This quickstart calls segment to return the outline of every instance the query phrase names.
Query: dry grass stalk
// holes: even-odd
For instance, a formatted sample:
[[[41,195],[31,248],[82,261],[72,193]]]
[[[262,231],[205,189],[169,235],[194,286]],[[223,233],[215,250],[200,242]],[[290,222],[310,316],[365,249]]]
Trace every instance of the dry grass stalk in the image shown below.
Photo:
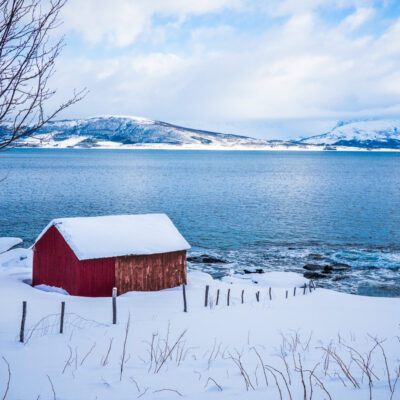
[[[138,395],[137,398],[140,398],[146,394],[149,388],[150,387],[147,387],[142,394]]]
[[[140,388],[136,380],[132,377],[130,377],[130,380],[135,384],[137,389],[139,393],[141,392]]]
[[[3,356],[2,357],[3,361],[6,363],[7,367],[8,375],[6,387],[2,400],[5,400],[8,394],[10,386],[11,378],[11,370],[10,365],[7,359]]]
[[[223,391],[222,387],[211,377],[209,377],[204,387],[206,388],[207,387],[209,382],[212,381],[218,389],[219,391]]]
[[[153,391],[153,395],[155,393],[163,392],[161,391],[167,391],[174,392],[180,396],[181,397],[183,397],[183,395],[178,391],[174,389],[164,388],[162,389],[161,389]]]
[[[130,324],[130,315],[129,313],[125,331],[125,335],[122,352],[121,358],[120,371],[120,381],[122,381],[122,379],[125,363],[127,362],[126,357],[126,353],[127,341],[129,332]]]
[[[108,360],[111,350],[114,338],[110,338],[110,340],[107,352],[104,358],[102,359],[101,364],[103,367],[107,365],[108,364]]]
[[[255,390],[254,386],[251,381],[249,376],[241,361],[241,354],[238,353],[237,359],[230,354],[230,358],[238,368],[245,383],[246,391],[248,391],[250,387],[254,390]]]
[[[96,341],[91,347],[84,357],[82,359],[80,363],[80,366],[82,366],[85,361],[94,349],[96,346]]]
[[[307,400],[307,394],[306,385],[304,379],[303,367],[302,366],[301,357],[299,353],[298,355],[299,364],[299,368],[298,370],[300,373],[302,385],[303,386],[304,400]]]
[[[392,387],[392,389],[391,393],[390,400],[392,400],[396,389],[396,386],[400,377],[400,366],[399,366],[396,372],[396,378]]]
[[[267,387],[268,385],[268,381],[266,372],[264,363],[261,356],[260,355],[255,347],[252,347],[252,348],[256,354],[259,360],[261,366],[263,370],[264,377],[266,385]]]
[[[277,387],[279,392],[280,400],[283,400],[282,394],[282,390],[281,389],[277,378],[274,372],[272,371],[267,367],[269,371],[272,375],[273,376]]]
[[[277,369],[269,365],[266,365],[266,366],[269,370],[272,373],[271,369],[280,374],[284,382],[288,392],[290,400],[292,400],[292,398],[291,391],[290,391],[288,383],[283,373]]]
[[[64,374],[67,367],[71,365],[73,353],[71,346],[68,345],[69,351],[70,353],[68,358],[66,362],[62,371],[62,374]]]
[[[54,386],[52,381],[49,375],[47,375],[47,377],[50,383],[53,395],[53,400],[56,400],[56,394]]]
[[[176,359],[177,365],[187,356],[189,349],[185,349],[185,344],[182,340],[187,331],[186,330],[181,333],[171,347],[169,343],[170,330],[170,326],[168,324],[168,328],[165,340],[158,339],[156,344],[155,339],[158,335],[153,335],[152,341],[150,345],[150,362],[149,371],[153,368],[154,373],[158,373],[166,362],[169,360],[173,361],[173,357],[177,358]]]

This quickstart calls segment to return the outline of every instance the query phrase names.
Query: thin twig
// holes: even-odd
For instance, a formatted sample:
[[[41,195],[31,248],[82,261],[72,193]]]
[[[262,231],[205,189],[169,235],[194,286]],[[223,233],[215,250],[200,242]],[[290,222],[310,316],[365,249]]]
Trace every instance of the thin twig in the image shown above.
[[[7,365],[8,375],[8,377],[6,387],[2,400],[5,400],[7,396],[9,390],[11,378],[11,372],[10,365],[6,358],[3,355],[2,358]]]
[[[217,388],[221,391],[223,390],[221,386],[211,377],[209,377],[204,387],[208,387],[207,386],[210,380],[211,381],[217,386]]]

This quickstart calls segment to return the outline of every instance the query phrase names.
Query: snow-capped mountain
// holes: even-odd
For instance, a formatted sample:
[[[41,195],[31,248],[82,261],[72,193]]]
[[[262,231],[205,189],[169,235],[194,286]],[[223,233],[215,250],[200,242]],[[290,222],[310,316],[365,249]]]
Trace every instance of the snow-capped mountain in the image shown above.
[[[22,140],[17,144],[21,147],[76,148],[151,148],[172,149],[176,148],[189,149],[231,149],[254,150],[327,150],[400,149],[400,120],[381,120],[352,122],[348,123],[340,122],[330,131],[323,134],[290,141],[257,139],[245,136],[212,132],[183,127],[168,123],[139,117],[125,116],[99,116],[90,118],[53,121],[43,127],[34,136]]]
[[[363,121],[337,124],[337,126],[327,133],[306,138],[297,141],[296,143],[319,145],[356,147],[373,149],[382,148],[400,149],[400,120],[373,120],[369,121]]]
[[[233,147],[238,146],[253,147],[269,145],[274,142],[237,135],[217,133],[182,127],[167,123],[138,117],[124,116],[101,116],[85,119],[51,121],[36,133],[35,137],[27,139],[20,144],[27,146],[50,147],[83,147],[87,148],[98,147],[149,147],[153,146],[178,147]],[[288,142],[288,146],[294,145]]]

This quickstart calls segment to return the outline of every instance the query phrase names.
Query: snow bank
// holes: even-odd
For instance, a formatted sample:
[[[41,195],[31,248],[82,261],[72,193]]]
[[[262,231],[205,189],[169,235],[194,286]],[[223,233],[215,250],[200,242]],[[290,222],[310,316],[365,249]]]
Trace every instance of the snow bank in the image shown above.
[[[186,250],[191,247],[176,228],[166,214],[142,214],[140,215],[124,215],[55,219],[45,228],[36,240],[36,243],[53,224],[59,231],[80,260],[132,255],[143,255]]]
[[[235,274],[231,276],[226,276],[222,278],[222,281],[233,284],[257,284],[261,286],[279,288],[291,288],[303,286],[304,284],[308,284],[309,280],[305,278],[300,274],[292,272],[284,272],[274,271],[267,273],[261,274],[255,273],[247,274],[243,275]]]
[[[4,268],[17,269],[19,268],[30,269],[32,268],[32,259],[33,255],[31,249],[16,248],[0,254],[0,268]]]
[[[52,286],[50,286],[43,284],[38,285],[34,286],[35,289],[43,291],[49,293],[56,293],[65,295],[69,295],[69,293],[65,290],[64,289]]]
[[[15,237],[0,237],[0,254],[23,242],[23,240],[19,238]]]

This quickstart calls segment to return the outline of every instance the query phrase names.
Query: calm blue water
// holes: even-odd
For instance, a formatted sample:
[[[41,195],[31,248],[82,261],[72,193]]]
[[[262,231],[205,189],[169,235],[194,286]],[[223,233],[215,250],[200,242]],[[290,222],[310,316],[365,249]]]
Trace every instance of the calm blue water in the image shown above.
[[[261,267],[267,270],[287,270],[304,272],[302,267],[308,263],[330,264],[335,262],[343,262],[353,267],[348,271],[319,280],[322,285],[353,293],[386,296],[400,295],[400,154],[392,153],[284,152],[247,152],[127,150],[18,149],[0,154],[0,177],[7,177],[0,185],[0,236],[20,236],[29,246],[51,218],[110,214],[166,212],[194,248],[190,255],[208,254],[226,260],[227,264],[193,264],[191,268],[199,268],[220,276],[234,269]]]

